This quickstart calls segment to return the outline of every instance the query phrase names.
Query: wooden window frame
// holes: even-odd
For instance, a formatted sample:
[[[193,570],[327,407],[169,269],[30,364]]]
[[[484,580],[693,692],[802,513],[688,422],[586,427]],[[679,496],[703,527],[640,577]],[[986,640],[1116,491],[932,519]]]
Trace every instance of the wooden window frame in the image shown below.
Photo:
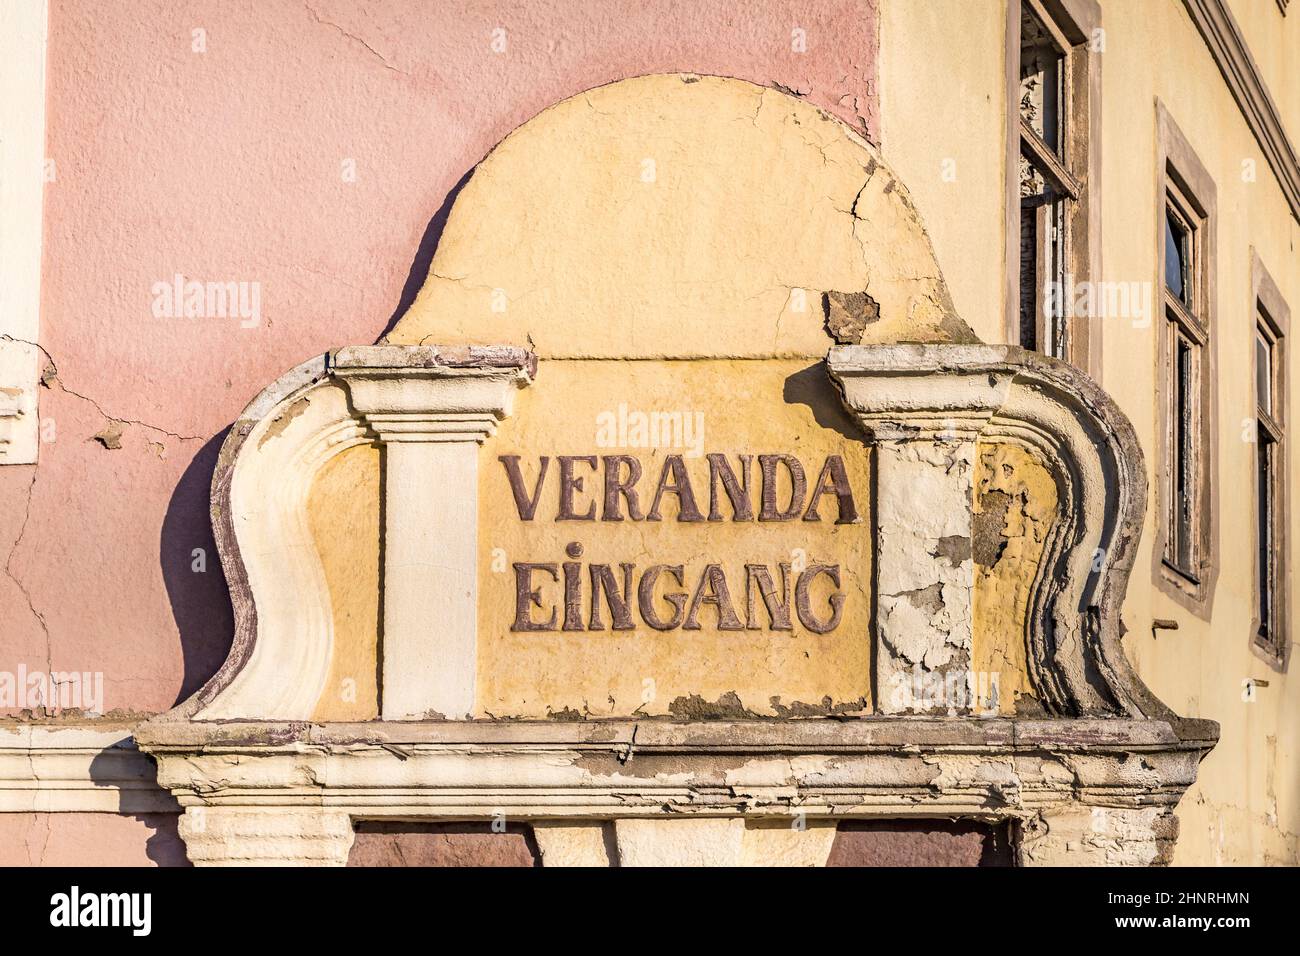
[[[1288,355],[1290,311],[1277,285],[1256,252],[1252,249],[1250,320],[1251,341],[1250,358],[1251,405],[1257,428],[1266,430],[1272,440],[1275,457],[1270,520],[1272,540],[1272,619],[1267,633],[1261,633],[1262,617],[1258,537],[1262,530],[1258,524],[1261,511],[1259,496],[1258,451],[1252,456],[1251,521],[1253,527],[1251,580],[1252,612],[1249,639],[1252,651],[1275,670],[1287,670],[1291,640],[1290,601],[1290,457],[1287,424],[1289,404]],[[1265,410],[1258,404],[1258,370],[1254,337],[1262,332],[1271,345],[1272,366],[1270,373],[1271,409]]]
[[[1154,584],[1161,590],[1200,618],[1209,620],[1219,571],[1217,469],[1216,282],[1217,186],[1164,106],[1157,99],[1156,286],[1159,305],[1156,341],[1156,420],[1157,454],[1155,460],[1156,535],[1152,559]],[[1166,220],[1171,209],[1188,230],[1189,259],[1183,299],[1175,297],[1166,285]],[[1189,394],[1194,401],[1185,418],[1178,415],[1178,344],[1186,340],[1192,350]],[[1179,533],[1177,471],[1180,461],[1190,459],[1190,468],[1191,522],[1184,535]],[[1180,433],[1188,439],[1180,449]]]
[[[1024,154],[1064,196],[1064,226],[1062,240],[1065,273],[1076,287],[1097,280],[1101,274],[1100,208],[1101,55],[1090,47],[1101,25],[1101,12],[1096,0],[1010,0],[1007,6],[1006,53],[1006,112],[1004,333],[1009,343],[1020,343],[1020,230],[1021,202],[1019,192],[1020,157]],[[1022,9],[1028,5],[1053,34],[1066,56],[1061,70],[1063,139],[1060,158],[1020,117],[1018,106],[1020,93],[1019,62]],[[1067,316],[1066,360],[1100,382],[1101,378],[1101,323],[1084,316]],[[1040,291],[1037,321],[1040,340],[1045,319]],[[1035,281],[1043,275],[1040,262]]]

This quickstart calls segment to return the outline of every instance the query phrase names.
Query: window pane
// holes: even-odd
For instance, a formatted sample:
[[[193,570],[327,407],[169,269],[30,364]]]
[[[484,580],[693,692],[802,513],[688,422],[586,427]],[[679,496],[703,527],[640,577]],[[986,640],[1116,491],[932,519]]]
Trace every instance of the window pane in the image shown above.
[[[1068,356],[1068,329],[1066,305],[1064,301],[1066,260],[1063,238],[1065,234],[1065,200],[1058,198],[1051,202],[1022,203],[1020,213],[1019,342],[1022,347],[1065,360]]]
[[[1035,351],[1038,347],[1037,336],[1038,286],[1037,275],[1038,241],[1036,209],[1022,206],[1020,216],[1020,267],[1019,292],[1020,346]]]
[[[1174,559],[1180,570],[1193,574],[1192,547],[1194,520],[1194,477],[1193,472],[1194,454],[1191,444],[1193,431],[1191,418],[1193,405],[1193,358],[1191,344],[1180,335],[1176,337],[1175,373],[1174,472]]]
[[[1065,298],[1065,252],[1062,239],[1065,233],[1064,203],[1058,201],[1046,208],[1048,240],[1046,258],[1049,264],[1053,289],[1045,291],[1045,308],[1044,333],[1047,340],[1043,344],[1043,352],[1064,361],[1068,356]]]
[[[1166,213],[1165,240],[1165,280],[1167,288],[1177,299],[1186,305],[1188,301],[1187,276],[1187,253],[1188,249],[1187,230],[1171,209]]]
[[[1265,411],[1272,414],[1272,351],[1271,344],[1261,332],[1257,331],[1255,355],[1257,404]]]
[[[1275,577],[1273,573],[1274,549],[1273,506],[1274,478],[1273,473],[1274,447],[1268,434],[1261,426],[1257,432],[1257,501],[1258,505],[1257,524],[1257,551],[1256,560],[1258,579],[1256,584],[1260,619],[1259,635],[1268,639],[1272,634]]]

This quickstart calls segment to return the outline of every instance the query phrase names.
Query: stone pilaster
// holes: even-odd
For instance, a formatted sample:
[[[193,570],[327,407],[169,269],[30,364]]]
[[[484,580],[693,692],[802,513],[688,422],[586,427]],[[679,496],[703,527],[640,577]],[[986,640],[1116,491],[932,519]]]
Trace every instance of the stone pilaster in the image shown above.
[[[1178,820],[1170,807],[1088,807],[1071,804],[1054,811],[1046,811],[1022,824],[1019,863],[1025,866],[1159,866],[1171,863],[1178,832]]]
[[[188,858],[195,866],[346,866],[355,833],[347,812],[317,808],[228,807],[190,806],[179,820],[178,831],[185,842]]]
[[[843,350],[845,358],[833,354],[827,365],[874,448],[877,624],[875,642],[877,708],[881,713],[966,714],[974,710],[971,664],[973,586],[973,480],[977,443],[982,428],[1005,400],[1010,374],[970,374],[948,370],[940,374],[899,374],[906,366],[891,367],[889,353]],[[864,356],[876,364],[862,365]]]
[[[333,355],[332,373],[347,384],[352,404],[384,445],[381,717],[387,720],[433,718],[464,719],[474,710],[477,618],[477,499],[479,446],[511,411],[515,391],[530,381],[535,367],[530,353],[515,348],[458,348],[376,346],[344,348]]]
[[[533,825],[533,832],[540,851],[543,867],[607,867],[612,865],[612,822],[575,820],[571,821],[536,821]]]
[[[875,449],[876,509],[875,557],[877,572],[877,704],[882,713],[967,713],[971,709],[966,700],[971,657],[973,570],[971,546],[972,479],[975,457],[975,441],[954,437],[950,440],[895,440],[878,442]]]
[[[619,819],[614,822],[620,866],[643,867],[671,866],[736,866],[741,864],[745,825],[742,817],[725,818],[675,819],[641,818]]]

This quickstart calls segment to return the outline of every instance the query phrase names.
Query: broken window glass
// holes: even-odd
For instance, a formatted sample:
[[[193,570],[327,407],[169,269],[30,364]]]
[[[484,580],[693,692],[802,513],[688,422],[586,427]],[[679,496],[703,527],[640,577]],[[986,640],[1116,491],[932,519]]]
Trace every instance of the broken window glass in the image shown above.
[[[1189,230],[1171,206],[1166,212],[1165,235],[1165,284],[1174,297],[1185,305],[1190,305],[1190,294],[1188,276]]]

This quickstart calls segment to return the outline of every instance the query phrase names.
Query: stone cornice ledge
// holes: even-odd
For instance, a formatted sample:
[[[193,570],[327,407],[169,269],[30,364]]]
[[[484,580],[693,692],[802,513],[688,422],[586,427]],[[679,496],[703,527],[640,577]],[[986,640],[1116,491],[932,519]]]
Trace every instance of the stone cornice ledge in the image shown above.
[[[104,726],[93,724],[48,724],[0,722],[0,812],[101,812],[124,813],[177,812],[181,809],[171,795],[157,785],[155,761],[135,747],[131,726]]]
[[[1294,217],[1300,220],[1300,160],[1288,136],[1277,109],[1241,32],[1225,0],[1182,0],[1190,17],[1203,38],[1230,91],[1277,178]]]
[[[621,720],[569,722],[191,722],[159,716],[133,729],[124,725],[7,723],[0,726],[0,812],[175,813],[187,806],[260,803],[343,807],[358,816],[398,815],[402,807],[435,817],[506,811],[527,818],[571,817],[693,812],[778,814],[799,810],[816,815],[976,812],[994,818],[1032,813],[1040,804],[1072,800],[1110,806],[1174,805],[1218,735],[1210,721],[1184,721],[1180,737],[1163,721],[876,718],[845,720],[675,722]],[[152,753],[167,770],[159,776]]]
[[[417,346],[375,345],[371,346],[346,346],[330,353],[329,364],[331,370],[364,370],[369,369],[390,370],[429,371],[462,369],[501,370],[512,373],[520,370],[528,379],[536,376],[538,366],[536,354],[522,347],[503,345],[475,346],[453,346],[423,345]]]
[[[361,818],[414,816],[452,818],[501,812],[526,819],[691,815],[930,816],[965,815],[991,819],[1023,818],[1068,803],[1118,808],[1173,807],[1195,778],[1197,765],[1218,734],[1212,721],[1187,721],[1179,735],[1164,721],[877,718],[778,721],[390,722],[319,724],[296,722],[173,722],[160,717],[137,728],[140,747],[160,759],[159,781],[185,806],[324,806]]]

